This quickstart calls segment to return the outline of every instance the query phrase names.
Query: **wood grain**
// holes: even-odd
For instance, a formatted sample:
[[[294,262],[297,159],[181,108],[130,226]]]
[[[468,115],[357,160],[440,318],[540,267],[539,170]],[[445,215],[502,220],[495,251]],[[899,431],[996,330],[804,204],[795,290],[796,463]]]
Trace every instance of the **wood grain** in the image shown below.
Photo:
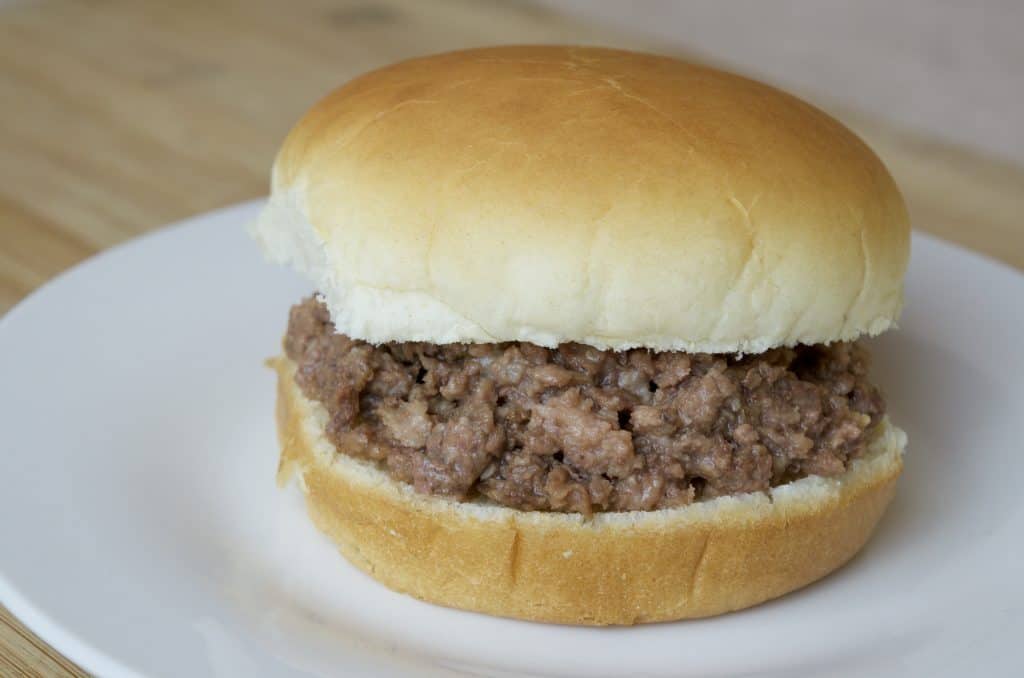
[[[87,2],[28,2],[0,7],[0,313],[64,269],[98,251],[166,223],[266,193],[271,157],[293,121],[326,90],[363,71],[408,56],[468,46],[516,42],[600,43],[670,52],[674,50],[621,36],[522,3],[408,0],[178,3],[110,0]],[[818,101],[865,136],[892,169],[908,200],[915,226],[1024,268],[1024,170],[955,148]],[[85,674],[31,634],[0,607],[0,676],[81,676]]]

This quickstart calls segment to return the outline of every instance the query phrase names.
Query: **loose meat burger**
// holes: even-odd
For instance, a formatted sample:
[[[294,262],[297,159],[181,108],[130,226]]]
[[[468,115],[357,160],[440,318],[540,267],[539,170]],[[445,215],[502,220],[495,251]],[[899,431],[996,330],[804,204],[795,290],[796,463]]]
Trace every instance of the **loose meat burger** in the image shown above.
[[[430,602],[503,616],[575,624],[628,624],[704,616],[748,607],[806,585],[843,565],[865,544],[893,495],[906,436],[887,420],[884,398],[869,376],[865,338],[893,327],[900,309],[909,235],[905,204],[884,165],[859,138],[826,114],[785,93],[742,77],[660,56],[594,48],[508,47],[463,51],[407,61],[361,76],[319,102],[288,135],[273,167],[272,196],[253,232],[273,259],[297,266],[317,291],[290,309],[282,356],[276,359],[282,482],[297,475],[313,520],[351,562],[385,585]]]

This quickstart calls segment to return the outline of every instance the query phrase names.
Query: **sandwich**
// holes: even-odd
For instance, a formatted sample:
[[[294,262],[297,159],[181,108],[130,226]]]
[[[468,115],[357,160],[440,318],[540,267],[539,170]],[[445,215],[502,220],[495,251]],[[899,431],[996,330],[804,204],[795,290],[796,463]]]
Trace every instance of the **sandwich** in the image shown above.
[[[294,479],[304,492],[310,517],[350,562],[389,588],[440,605],[514,618],[567,624],[622,625],[708,616],[746,608],[805,586],[839,568],[864,547],[894,494],[907,437],[887,418],[884,397],[869,373],[869,338],[895,326],[901,308],[910,226],[902,196],[882,162],[855,134],[819,109],[774,88],[730,73],[661,56],[600,48],[524,46],[466,50],[404,61],[356,78],[317,103],[289,133],[273,164],[271,197],[251,231],[272,260],[293,266],[310,279],[312,293],[289,310],[281,355],[271,361],[278,373],[279,483]]]

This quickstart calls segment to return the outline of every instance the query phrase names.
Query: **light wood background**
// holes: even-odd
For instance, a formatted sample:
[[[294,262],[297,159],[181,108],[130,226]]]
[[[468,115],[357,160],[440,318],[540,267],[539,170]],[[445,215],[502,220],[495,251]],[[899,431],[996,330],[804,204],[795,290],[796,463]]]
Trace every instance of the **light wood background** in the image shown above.
[[[355,74],[403,57],[467,46],[516,42],[596,43],[673,52],[664,46],[620,36],[521,2],[453,0],[334,0],[166,3],[155,1],[107,0],[103,2],[17,2],[0,6],[0,313],[59,272],[98,251],[166,223],[266,193],[269,164],[281,139],[295,119],[324,92]],[[1024,268],[1024,170],[966,150],[944,146],[913,132],[816,100],[863,135],[886,161],[906,194],[915,226]],[[44,644],[0,606],[0,676],[81,676],[86,674]]]

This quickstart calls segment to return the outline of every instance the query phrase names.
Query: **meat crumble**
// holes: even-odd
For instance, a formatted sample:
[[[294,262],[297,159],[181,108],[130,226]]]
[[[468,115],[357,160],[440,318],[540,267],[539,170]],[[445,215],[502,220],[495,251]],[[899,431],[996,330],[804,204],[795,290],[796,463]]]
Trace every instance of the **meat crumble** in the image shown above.
[[[680,506],[704,498],[762,490],[808,475],[835,476],[866,449],[869,432],[879,423],[886,407],[877,388],[868,381],[868,353],[858,342],[780,348],[745,356],[675,352],[599,350],[582,344],[567,344],[551,349],[524,342],[443,345],[415,342],[374,345],[337,333],[323,304],[313,296],[292,307],[284,352],[297,364],[296,382],[306,396],[323,404],[330,415],[326,434],[340,452],[381,462],[393,477],[412,485],[417,491],[465,500],[481,495],[516,509],[576,512],[647,510]]]

